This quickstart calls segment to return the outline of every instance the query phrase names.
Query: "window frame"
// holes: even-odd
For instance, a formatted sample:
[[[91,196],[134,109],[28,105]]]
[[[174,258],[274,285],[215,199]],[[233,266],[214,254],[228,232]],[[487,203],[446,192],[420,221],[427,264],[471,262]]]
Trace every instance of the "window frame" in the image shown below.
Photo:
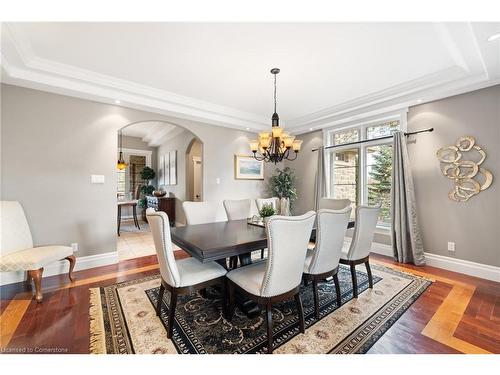
[[[358,172],[359,184],[358,192],[359,202],[355,202],[356,205],[361,204],[368,204],[368,187],[367,148],[374,146],[387,145],[392,145],[392,139],[374,139],[363,143],[355,145],[337,145],[334,149],[324,150],[325,156],[325,160],[327,188],[326,196],[332,198],[333,177],[330,172],[331,171],[330,154],[334,152],[339,152],[351,149],[358,149],[358,158],[359,168]],[[334,145],[334,133],[336,133],[356,128],[358,129],[359,141],[363,141],[367,140],[367,128],[374,125],[386,122],[398,120],[400,124],[399,130],[407,132],[407,117],[408,107],[400,110],[385,113],[343,123],[325,128],[323,132],[324,143],[326,147]],[[382,231],[388,231],[388,228],[377,224],[377,228]]]

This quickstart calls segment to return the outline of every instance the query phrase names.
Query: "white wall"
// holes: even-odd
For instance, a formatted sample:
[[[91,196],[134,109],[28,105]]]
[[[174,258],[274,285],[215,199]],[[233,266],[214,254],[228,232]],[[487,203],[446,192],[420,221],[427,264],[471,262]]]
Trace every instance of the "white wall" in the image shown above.
[[[116,251],[116,175],[117,131],[131,122],[153,120],[174,122],[197,135],[204,145],[204,200],[219,200],[261,196],[264,186],[264,181],[234,180],[233,154],[249,154],[247,141],[256,135],[243,131],[238,131],[185,120],[179,120],[147,112],[8,85],[1,85],[1,122],[1,199],[6,200],[19,200],[24,207],[33,235],[35,245],[79,243],[80,252],[76,256],[86,256]],[[105,176],[105,184],[90,184],[90,174],[100,174]],[[220,178],[220,184],[216,184],[216,178]],[[179,156],[185,152],[179,149]],[[178,168],[180,173],[186,169]]]

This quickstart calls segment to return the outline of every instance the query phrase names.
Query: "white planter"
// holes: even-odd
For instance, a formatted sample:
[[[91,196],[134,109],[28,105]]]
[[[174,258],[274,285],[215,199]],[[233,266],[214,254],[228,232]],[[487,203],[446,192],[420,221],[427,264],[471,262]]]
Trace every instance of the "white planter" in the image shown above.
[[[285,216],[290,216],[290,203],[288,198],[280,198],[279,203],[279,214]]]

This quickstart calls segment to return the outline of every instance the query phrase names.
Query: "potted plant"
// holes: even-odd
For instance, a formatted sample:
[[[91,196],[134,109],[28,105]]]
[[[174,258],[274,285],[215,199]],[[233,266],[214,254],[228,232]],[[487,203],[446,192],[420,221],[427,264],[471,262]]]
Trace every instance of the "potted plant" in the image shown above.
[[[143,168],[140,174],[142,180],[144,180],[144,184],[141,188],[141,196],[138,203],[139,207],[143,209],[142,214],[142,220],[147,221],[145,210],[147,207],[147,196],[152,194],[156,189],[153,185],[150,185],[150,180],[154,179],[156,175],[155,171],[147,166]]]
[[[295,185],[295,176],[293,171],[290,167],[286,167],[283,169],[277,169],[274,175],[270,177],[268,185],[268,190],[273,196],[277,196],[280,200],[279,211],[281,215],[290,215],[291,207],[292,203],[297,197],[297,191]]]
[[[274,215],[276,213],[274,208],[273,208],[272,204],[264,204],[259,212],[260,215],[263,219],[264,223],[266,226],[270,216]]]

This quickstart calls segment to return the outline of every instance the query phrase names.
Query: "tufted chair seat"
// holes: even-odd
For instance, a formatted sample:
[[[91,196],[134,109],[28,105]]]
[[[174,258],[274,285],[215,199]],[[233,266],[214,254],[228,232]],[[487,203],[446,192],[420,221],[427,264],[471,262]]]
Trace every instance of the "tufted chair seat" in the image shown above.
[[[69,273],[70,280],[73,281],[72,273],[76,262],[72,248],[67,246],[46,246],[34,247],[31,232],[23,209],[19,202],[15,201],[1,201],[1,207],[0,214],[1,218],[0,231],[0,272],[27,271],[27,282],[34,281],[35,287],[35,298],[37,302],[41,302],[43,298],[41,283],[43,271],[44,267],[51,263],[64,259],[68,260],[70,264]]]
[[[32,270],[42,268],[46,265],[73,255],[73,250],[71,247],[63,246],[42,246],[40,247],[30,248],[14,252],[0,258],[0,271],[3,272]]]

